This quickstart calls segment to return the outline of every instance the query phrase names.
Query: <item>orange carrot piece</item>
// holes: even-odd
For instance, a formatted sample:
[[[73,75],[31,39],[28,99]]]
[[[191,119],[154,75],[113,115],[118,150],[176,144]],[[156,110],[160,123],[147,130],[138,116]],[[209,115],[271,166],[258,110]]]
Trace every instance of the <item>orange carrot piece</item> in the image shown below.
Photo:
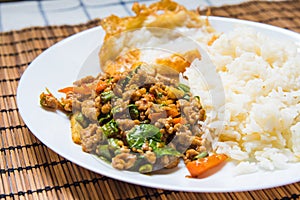
[[[74,91],[74,87],[70,86],[71,87],[66,87],[58,90],[58,92],[65,93],[67,93],[71,91]]]
[[[197,178],[205,172],[217,166],[225,161],[228,157],[224,154],[215,154],[213,155],[193,161],[187,163],[186,166],[191,175],[191,177]]]
[[[106,82],[101,80],[102,81],[99,81],[96,88],[96,92],[99,93],[103,91],[108,85]]]
[[[179,115],[180,114],[176,108],[172,108],[168,110],[166,110],[168,116],[175,117]]]
[[[177,123],[184,124],[186,123],[186,120],[184,118],[180,117],[176,118],[173,119],[173,124],[179,124]]]
[[[58,92],[65,93],[65,94],[72,91],[75,93],[84,94],[90,94],[92,89],[86,85],[83,85],[79,87],[71,87],[73,86],[63,88],[58,90]]]
[[[77,93],[85,95],[91,94],[92,90],[90,87],[84,84],[78,87],[74,87],[74,92]]]

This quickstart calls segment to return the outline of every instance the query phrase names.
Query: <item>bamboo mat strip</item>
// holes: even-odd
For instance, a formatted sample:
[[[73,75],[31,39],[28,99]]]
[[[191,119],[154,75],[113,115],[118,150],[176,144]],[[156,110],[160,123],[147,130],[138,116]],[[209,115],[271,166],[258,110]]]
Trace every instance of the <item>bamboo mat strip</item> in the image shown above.
[[[268,1],[255,1],[247,2],[239,5],[216,7],[211,9],[212,15],[219,16],[228,17],[259,22],[281,27],[297,32],[300,32],[300,0],[293,0],[291,1],[280,1],[276,2]],[[206,11],[202,11],[203,15]]]
[[[280,187],[254,191],[229,193],[190,193],[143,187],[115,180],[92,172],[80,167],[61,157],[41,143],[28,129],[19,115],[16,100],[16,90],[21,76],[33,59],[49,47],[67,37],[74,34],[99,25],[101,19],[95,19],[84,24],[41,27],[32,27],[20,30],[0,33],[0,152],[0,199],[164,199],[270,199],[300,199],[300,182]],[[237,5],[210,8],[212,15],[257,21],[289,29],[300,33],[300,0],[284,2],[249,2]],[[206,13],[206,10],[200,12]]]

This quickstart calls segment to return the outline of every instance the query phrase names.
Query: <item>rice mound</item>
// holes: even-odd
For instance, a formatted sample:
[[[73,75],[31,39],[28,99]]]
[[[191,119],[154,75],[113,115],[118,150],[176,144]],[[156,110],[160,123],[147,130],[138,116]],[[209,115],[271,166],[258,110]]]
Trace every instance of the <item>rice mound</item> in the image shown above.
[[[202,77],[197,76],[197,70],[203,67],[202,62],[196,59],[183,75],[188,77],[188,81],[194,95],[200,95],[202,102],[207,110],[208,116],[204,125],[211,129],[215,129],[216,124],[222,124],[222,130],[212,135],[206,134],[206,138],[211,142],[213,150],[217,153],[224,153],[231,157],[231,159],[237,162],[236,174],[250,173],[262,169],[266,170],[283,169],[287,167],[289,162],[296,162],[300,161],[300,56],[296,45],[287,42],[277,41],[250,28],[244,27],[239,27],[230,32],[221,34],[219,38],[214,41],[211,46],[204,45],[222,81],[225,95],[225,105],[213,105],[207,98],[211,93],[210,89],[205,88],[205,84],[198,84],[203,82],[204,73]],[[224,115],[221,117],[212,111],[224,108]]]

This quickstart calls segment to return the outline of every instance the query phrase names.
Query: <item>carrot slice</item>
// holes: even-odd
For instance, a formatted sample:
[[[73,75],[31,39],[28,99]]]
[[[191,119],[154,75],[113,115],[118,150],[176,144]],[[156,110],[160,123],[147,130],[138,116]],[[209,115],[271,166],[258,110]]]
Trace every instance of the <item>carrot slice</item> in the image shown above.
[[[69,86],[71,87],[66,87],[58,90],[58,92],[65,93],[67,93],[74,90],[74,87]]]
[[[174,118],[173,121],[174,124],[179,124],[177,123],[184,124],[186,123],[186,120],[184,118],[180,117],[176,118]]]
[[[74,92],[77,93],[85,95],[91,94],[92,90],[90,85],[88,86],[84,84],[78,87],[74,87]]]
[[[99,93],[103,91],[108,85],[105,81],[100,80],[97,85],[96,90],[97,93]]]
[[[175,117],[179,115],[180,114],[176,108],[171,108],[167,110],[166,111],[168,116]]]
[[[72,91],[75,93],[84,94],[86,95],[91,93],[92,89],[91,88],[92,86],[83,85],[78,87],[73,87],[71,86],[63,88],[58,90],[58,92],[65,93],[65,94]]]
[[[191,175],[191,177],[197,178],[204,173],[213,168],[219,165],[225,161],[228,157],[224,154],[215,154],[213,155],[193,161],[187,163],[186,166]]]

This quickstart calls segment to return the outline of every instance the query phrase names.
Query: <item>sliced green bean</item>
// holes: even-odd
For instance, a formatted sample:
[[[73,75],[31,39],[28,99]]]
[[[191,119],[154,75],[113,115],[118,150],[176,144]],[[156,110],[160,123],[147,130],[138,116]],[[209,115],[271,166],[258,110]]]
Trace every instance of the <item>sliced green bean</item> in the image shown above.
[[[193,158],[196,159],[203,158],[208,156],[208,152],[205,151],[198,154],[198,155]]]

